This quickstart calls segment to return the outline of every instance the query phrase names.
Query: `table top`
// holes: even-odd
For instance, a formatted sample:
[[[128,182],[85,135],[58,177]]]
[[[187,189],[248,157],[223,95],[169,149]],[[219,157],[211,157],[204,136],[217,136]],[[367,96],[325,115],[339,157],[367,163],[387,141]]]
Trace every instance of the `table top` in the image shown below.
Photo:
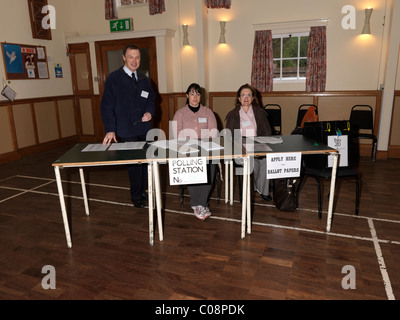
[[[147,143],[144,148],[139,150],[116,150],[81,152],[89,143],[78,143],[52,164],[53,166],[66,167],[100,166],[148,163],[152,161],[165,162],[171,159],[194,156],[205,156],[209,159],[231,159],[246,156],[264,156],[268,153],[276,153],[299,152],[306,154],[320,154],[336,152],[336,150],[314,140],[298,135],[282,136],[283,143],[279,144],[268,144],[272,151],[264,152],[255,151],[253,152],[247,152],[242,146],[231,140],[229,141],[219,138],[215,141],[220,143],[221,146],[224,146],[224,150],[207,151],[201,150],[193,154],[181,154],[168,150],[163,150],[154,147]]]
[[[283,140],[283,143],[275,144],[267,144],[273,150],[265,152],[261,151],[247,152],[248,155],[253,156],[264,156],[268,153],[292,153],[301,152],[303,155],[308,154],[318,154],[337,153],[338,151],[322,143],[312,139],[305,137],[301,135],[284,135],[280,136]]]

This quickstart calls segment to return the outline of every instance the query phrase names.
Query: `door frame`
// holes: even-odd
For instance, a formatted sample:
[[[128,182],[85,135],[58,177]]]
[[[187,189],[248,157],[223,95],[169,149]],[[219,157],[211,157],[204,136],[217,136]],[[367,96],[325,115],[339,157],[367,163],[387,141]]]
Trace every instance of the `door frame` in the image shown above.
[[[133,44],[137,45],[140,48],[149,48],[149,55],[151,67],[150,74],[151,83],[157,87],[152,89],[158,88],[158,75],[157,60],[156,41],[156,37],[146,37],[144,38],[120,39],[116,40],[100,41],[95,41],[95,47],[97,68],[99,87],[99,93],[100,97],[102,96],[107,76],[106,69],[106,63],[107,63],[105,54],[107,50],[111,47],[120,47],[124,48],[126,45]]]
[[[101,129],[103,135],[104,133],[104,126],[101,119],[100,105],[106,81],[108,75],[106,71],[107,67],[107,63],[106,50],[123,48],[130,44],[134,44],[141,48],[149,48],[149,56],[151,68],[150,69],[150,79],[153,89],[156,94],[156,109],[158,108],[159,101],[158,100],[158,73],[157,58],[156,37],[144,37],[142,38],[135,38],[111,40],[97,41],[95,43],[95,48],[97,69],[99,90],[99,101],[97,111],[96,110],[97,127]],[[153,120],[153,126],[160,121],[157,110],[157,115]]]

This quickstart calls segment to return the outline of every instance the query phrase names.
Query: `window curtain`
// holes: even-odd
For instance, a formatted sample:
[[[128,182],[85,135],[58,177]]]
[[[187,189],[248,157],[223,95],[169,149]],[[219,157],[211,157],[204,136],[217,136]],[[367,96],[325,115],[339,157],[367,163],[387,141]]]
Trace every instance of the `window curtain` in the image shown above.
[[[319,27],[312,27],[310,32],[308,49],[307,60],[306,83],[306,92],[321,92],[325,91],[326,79],[326,26],[321,26]]]
[[[231,5],[231,0],[207,0],[207,6],[208,8],[217,9],[223,8],[228,9],[230,9]]]
[[[118,19],[118,15],[117,6],[116,0],[105,0],[105,19],[108,20]]]
[[[254,44],[252,66],[252,73],[251,80],[252,86],[256,88],[260,92],[272,92],[273,86],[273,55],[272,38],[272,34],[271,30],[263,30],[261,31],[256,31]]]
[[[162,14],[165,10],[165,1],[163,0],[149,0],[149,9],[150,15]]]

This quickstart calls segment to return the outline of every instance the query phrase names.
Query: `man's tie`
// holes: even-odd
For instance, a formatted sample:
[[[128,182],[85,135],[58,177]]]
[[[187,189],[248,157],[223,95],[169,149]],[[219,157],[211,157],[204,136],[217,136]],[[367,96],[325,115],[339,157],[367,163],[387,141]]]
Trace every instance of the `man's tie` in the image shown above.
[[[132,79],[133,79],[135,84],[137,84],[137,80],[134,71],[131,75]]]

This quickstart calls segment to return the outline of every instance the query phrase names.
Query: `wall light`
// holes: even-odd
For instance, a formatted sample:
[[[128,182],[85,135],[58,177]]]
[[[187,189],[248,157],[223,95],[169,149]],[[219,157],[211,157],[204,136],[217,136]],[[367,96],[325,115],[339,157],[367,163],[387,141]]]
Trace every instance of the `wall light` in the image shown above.
[[[189,46],[190,44],[189,45],[188,34],[188,25],[184,24],[183,26],[182,24],[183,34],[183,46]]]
[[[362,30],[361,34],[370,34],[370,19],[373,9],[374,8],[369,8],[365,9],[365,19],[364,26]]]
[[[220,25],[221,31],[219,40],[219,44],[226,44],[225,34],[226,32],[225,28],[226,26],[226,21],[220,21]]]

